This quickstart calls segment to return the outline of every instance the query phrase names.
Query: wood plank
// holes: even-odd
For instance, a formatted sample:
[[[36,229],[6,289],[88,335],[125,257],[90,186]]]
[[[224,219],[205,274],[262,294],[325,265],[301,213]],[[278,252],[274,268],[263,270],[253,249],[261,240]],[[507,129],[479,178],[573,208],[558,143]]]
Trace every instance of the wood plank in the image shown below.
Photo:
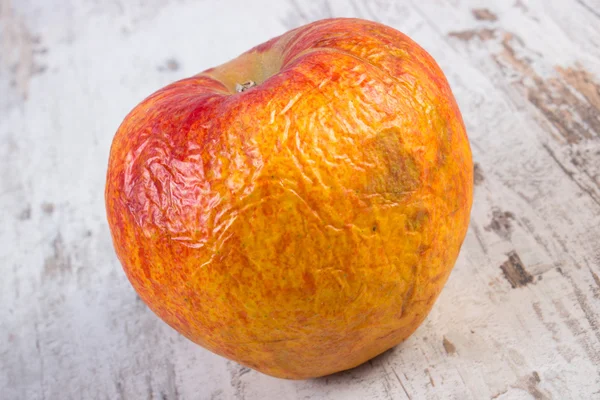
[[[166,399],[449,399],[569,399],[600,397],[600,27],[597,0],[435,1],[254,1],[251,7],[242,2],[149,1],[142,4],[117,0],[105,3],[65,0],[55,7],[42,2],[0,0],[0,221],[0,261],[5,275],[0,284],[0,386],[3,399],[149,398]],[[354,16],[380,21],[409,34],[436,58],[448,77],[464,115],[476,163],[476,190],[470,230],[451,278],[427,320],[408,341],[353,370],[310,381],[288,381],[271,378],[228,361],[186,341],[154,316],[133,292],[116,259],[105,220],[103,190],[106,161],[113,133],[132,105],[165,84],[220,63],[277,34],[313,20],[335,16]]]

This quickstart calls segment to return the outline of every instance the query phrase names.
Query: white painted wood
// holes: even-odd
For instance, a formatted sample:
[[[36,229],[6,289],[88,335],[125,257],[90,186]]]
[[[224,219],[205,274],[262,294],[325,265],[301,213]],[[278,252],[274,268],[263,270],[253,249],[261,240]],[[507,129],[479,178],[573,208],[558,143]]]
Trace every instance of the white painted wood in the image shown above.
[[[598,0],[431,1],[236,1],[149,0],[144,2],[75,0],[52,1],[0,0],[0,341],[0,399],[587,399],[600,398],[600,19]],[[250,47],[305,22],[332,16],[356,16],[381,21],[405,32],[431,52],[447,74],[459,102],[472,143],[478,175],[470,230],[451,278],[426,322],[402,345],[353,370],[316,380],[288,381],[268,377],[221,358],[185,340],[154,316],[136,297],[114,255],[105,218],[103,191],[108,151],[115,129],[132,106],[159,87],[230,59]]]

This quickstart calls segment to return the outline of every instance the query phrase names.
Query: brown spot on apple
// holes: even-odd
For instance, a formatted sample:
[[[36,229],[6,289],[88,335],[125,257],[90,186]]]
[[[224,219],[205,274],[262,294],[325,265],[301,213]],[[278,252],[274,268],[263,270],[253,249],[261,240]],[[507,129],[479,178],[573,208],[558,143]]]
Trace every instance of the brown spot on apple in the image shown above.
[[[414,158],[405,147],[401,139],[401,130],[394,128],[390,128],[379,133],[365,144],[365,152],[369,162],[376,166],[372,171],[371,177],[368,180],[366,190],[369,193],[378,193],[385,194],[402,195],[413,190],[419,185],[419,181],[421,174],[420,167]]]

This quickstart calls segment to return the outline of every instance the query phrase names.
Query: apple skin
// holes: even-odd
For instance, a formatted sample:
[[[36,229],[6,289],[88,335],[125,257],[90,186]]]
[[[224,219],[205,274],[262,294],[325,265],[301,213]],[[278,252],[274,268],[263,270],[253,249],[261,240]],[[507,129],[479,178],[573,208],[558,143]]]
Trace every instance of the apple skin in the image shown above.
[[[116,252],[133,287],[153,312],[186,337],[213,352],[272,376],[294,379],[316,377],[355,367],[403,341],[416,330],[429,312],[453,268],[468,227],[473,187],[473,168],[470,149],[461,115],[444,75],[431,56],[407,36],[385,25],[358,19],[328,19],[300,27],[255,48],[228,63],[161,88],[132,110],[118,129],[111,148],[105,194],[107,215]],[[238,94],[234,85],[252,80],[258,85]]]

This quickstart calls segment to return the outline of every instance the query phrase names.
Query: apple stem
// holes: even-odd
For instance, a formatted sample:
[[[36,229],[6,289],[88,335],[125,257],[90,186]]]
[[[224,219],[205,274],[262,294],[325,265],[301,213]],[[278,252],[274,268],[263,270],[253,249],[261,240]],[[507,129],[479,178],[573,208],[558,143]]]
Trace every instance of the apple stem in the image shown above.
[[[250,80],[241,84],[237,83],[235,88],[237,93],[243,92],[247,90],[252,87],[256,86],[256,82]]]

